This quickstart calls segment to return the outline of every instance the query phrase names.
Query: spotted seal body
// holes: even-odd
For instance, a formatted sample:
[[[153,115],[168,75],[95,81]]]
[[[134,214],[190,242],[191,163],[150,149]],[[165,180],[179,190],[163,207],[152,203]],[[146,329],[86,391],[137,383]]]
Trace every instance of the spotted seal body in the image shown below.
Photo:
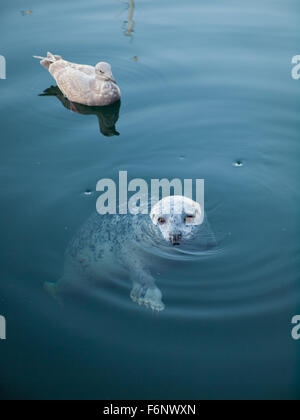
[[[200,205],[191,201],[187,202],[185,198],[174,196],[160,201],[157,205],[153,207],[150,216],[141,214],[135,215],[100,215],[96,213],[87,221],[71,241],[66,251],[64,273],[62,278],[56,285],[47,283],[47,289],[58,292],[68,285],[80,287],[87,284],[96,283],[105,276],[114,275],[114,270],[122,270],[132,282],[131,299],[138,304],[144,305],[158,311],[163,310],[165,306],[162,300],[162,294],[156,283],[151,271],[151,257],[143,250],[163,246],[172,247],[191,240],[200,233],[202,222]],[[184,200],[186,207],[178,207],[180,200]],[[169,208],[164,205],[171,204]]]

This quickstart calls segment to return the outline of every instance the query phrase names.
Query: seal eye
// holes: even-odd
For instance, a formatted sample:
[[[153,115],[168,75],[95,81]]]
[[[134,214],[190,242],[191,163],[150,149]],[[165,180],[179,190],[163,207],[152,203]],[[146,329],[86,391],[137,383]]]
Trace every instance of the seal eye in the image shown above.
[[[190,223],[194,220],[194,216],[192,215],[188,215],[184,218],[184,222],[186,223]]]
[[[166,221],[163,217],[159,217],[158,219],[158,223],[161,224],[165,224],[166,222]]]

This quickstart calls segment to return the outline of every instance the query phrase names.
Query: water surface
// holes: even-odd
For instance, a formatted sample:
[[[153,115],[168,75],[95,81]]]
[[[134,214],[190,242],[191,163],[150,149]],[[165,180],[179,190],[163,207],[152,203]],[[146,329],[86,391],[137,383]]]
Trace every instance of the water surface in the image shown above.
[[[1,54],[7,59],[7,80],[0,80],[1,142],[1,254],[0,313],[7,317],[7,340],[0,343],[1,365],[0,391],[3,398],[140,399],[299,398],[299,344],[291,339],[291,317],[299,312],[299,181],[300,83],[291,78],[291,58],[299,52],[299,6],[295,0],[211,1],[206,0],[164,1],[136,0],[134,10],[128,3],[115,0],[64,1],[52,0],[25,2],[14,0],[1,8]],[[76,296],[61,309],[44,291],[43,282],[58,280],[62,273],[65,249],[77,230],[95,210],[97,181],[102,178],[117,179],[119,170],[127,170],[130,178],[205,178],[206,213],[219,242],[214,252],[204,252],[190,258],[169,258],[160,254],[160,271],[155,273],[167,307],[163,313],[155,314],[132,303],[129,298],[130,284],[116,279],[93,296]],[[122,97],[116,129],[121,135],[107,136],[100,131],[97,115],[73,112],[54,96],[38,96],[56,83],[31,55],[44,55],[49,50],[71,61],[93,64],[101,60],[109,61],[122,91]]]

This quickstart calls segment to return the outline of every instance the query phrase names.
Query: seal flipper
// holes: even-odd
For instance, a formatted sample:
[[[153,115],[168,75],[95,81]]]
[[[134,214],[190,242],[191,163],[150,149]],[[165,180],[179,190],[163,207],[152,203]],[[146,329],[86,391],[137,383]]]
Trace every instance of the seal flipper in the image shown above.
[[[61,298],[58,294],[58,288],[56,283],[49,282],[45,282],[44,284],[44,288],[45,290],[60,306],[63,306],[63,302]]]

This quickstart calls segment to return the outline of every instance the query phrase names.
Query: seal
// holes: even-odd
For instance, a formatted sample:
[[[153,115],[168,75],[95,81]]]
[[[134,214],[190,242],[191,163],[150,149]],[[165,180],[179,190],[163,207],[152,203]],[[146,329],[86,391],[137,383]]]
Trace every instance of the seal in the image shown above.
[[[132,289],[130,295],[132,301],[156,311],[162,311],[165,307],[162,298],[162,292],[157,286],[151,271],[151,258],[145,250],[162,247],[179,247],[183,244],[191,241],[202,234],[205,219],[199,204],[191,199],[181,196],[170,196],[161,200],[153,206],[150,214],[104,215],[94,214],[82,227],[71,241],[66,251],[64,273],[60,281],[56,283],[46,283],[44,288],[57,298],[62,290],[69,286],[80,288],[87,284],[100,284],[104,276],[114,276],[118,265],[132,282]]]

